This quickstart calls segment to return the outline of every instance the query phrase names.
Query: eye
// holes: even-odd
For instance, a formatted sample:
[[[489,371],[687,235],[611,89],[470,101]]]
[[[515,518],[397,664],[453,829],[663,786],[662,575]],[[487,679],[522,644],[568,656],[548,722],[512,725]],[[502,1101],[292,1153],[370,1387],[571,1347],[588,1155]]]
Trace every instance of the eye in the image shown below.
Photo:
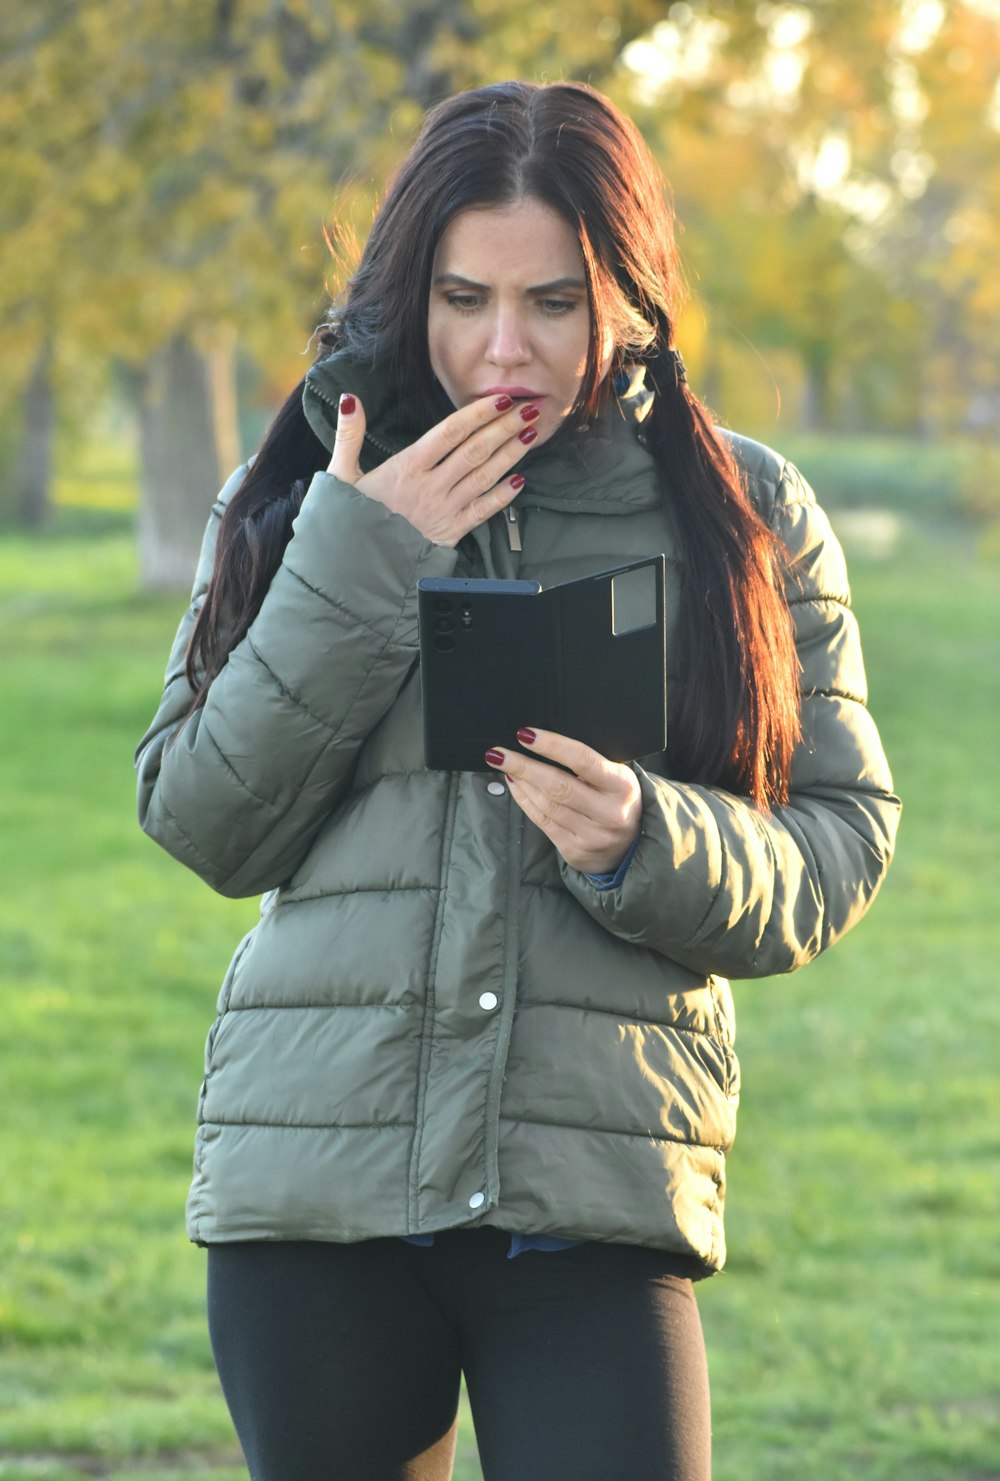
[[[573,299],[546,298],[539,301],[539,306],[546,315],[552,317],[561,317],[579,307],[577,301]]]
[[[457,293],[446,294],[446,301],[448,305],[461,313],[469,314],[475,312],[480,305],[480,299],[475,293]]]

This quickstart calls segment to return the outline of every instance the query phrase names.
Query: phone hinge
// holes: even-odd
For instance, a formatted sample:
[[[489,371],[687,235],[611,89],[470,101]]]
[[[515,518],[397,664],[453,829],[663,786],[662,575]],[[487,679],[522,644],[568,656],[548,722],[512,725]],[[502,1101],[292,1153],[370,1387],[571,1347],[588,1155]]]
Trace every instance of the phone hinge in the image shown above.
[[[508,505],[504,512],[506,526],[510,550],[514,552],[521,552],[522,546],[517,518],[517,511],[512,505]]]

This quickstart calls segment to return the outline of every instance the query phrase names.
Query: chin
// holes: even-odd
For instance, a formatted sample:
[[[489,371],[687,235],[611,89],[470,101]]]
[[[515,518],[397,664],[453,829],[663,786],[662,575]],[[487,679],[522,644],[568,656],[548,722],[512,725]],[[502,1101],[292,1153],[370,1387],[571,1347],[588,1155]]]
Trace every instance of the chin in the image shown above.
[[[567,407],[555,413],[544,414],[536,424],[539,429],[539,435],[535,445],[547,442],[566,428],[570,420],[571,408]]]

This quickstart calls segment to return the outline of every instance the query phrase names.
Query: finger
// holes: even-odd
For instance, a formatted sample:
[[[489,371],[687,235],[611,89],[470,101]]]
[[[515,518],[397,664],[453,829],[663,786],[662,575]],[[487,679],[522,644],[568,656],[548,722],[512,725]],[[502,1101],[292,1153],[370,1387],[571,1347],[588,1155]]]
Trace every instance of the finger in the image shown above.
[[[525,454],[526,448],[519,435],[502,439],[495,448],[491,449],[483,462],[469,469],[464,448],[436,467],[434,476],[441,480],[442,496],[447,498],[454,508],[459,509],[492,492]]]
[[[496,485],[486,493],[475,498],[460,511],[456,522],[457,538],[460,538],[504,509],[511,503],[523,487],[525,482],[524,475],[517,474]]]
[[[611,761],[592,748],[577,740],[557,733],[526,726],[518,730],[518,741],[534,755],[543,756],[564,766],[583,782],[602,791],[619,789],[622,781],[620,764]]]
[[[586,872],[601,873],[618,867],[637,838],[640,822],[634,811],[625,811],[610,804],[610,794],[602,794],[574,779],[578,794],[591,805],[575,811],[579,796],[570,793],[568,803],[555,802],[548,790],[538,790],[529,781],[515,779],[508,772],[507,779],[511,796],[527,818],[543,832],[571,865]],[[555,769],[544,765],[544,770],[551,774]]]
[[[631,828],[642,795],[634,771],[629,767],[609,760],[583,743],[556,733],[523,728],[518,733],[519,742],[534,752],[546,753],[562,764],[554,767],[544,761],[531,759],[522,752],[505,752],[503,766],[516,784],[531,788],[536,798],[543,798],[546,811],[562,817],[576,829],[589,825],[615,830],[623,826]],[[580,767],[581,774],[565,769],[574,765]]]
[[[561,853],[581,844],[586,830],[586,820],[574,814],[553,810],[546,798],[536,794],[521,784],[511,781],[510,786],[511,796],[528,820],[541,830]]]
[[[328,472],[351,485],[356,484],[361,476],[360,455],[366,431],[366,418],[360,399],[346,392],[340,399],[335,441]]]
[[[523,805],[530,803],[533,822],[543,818],[546,832],[550,823],[577,833],[596,823],[595,810],[599,810],[603,799],[593,789],[568,772],[512,751],[502,751],[498,749],[488,754],[503,757],[503,761],[490,761],[496,768],[504,771],[514,796]]]
[[[465,461],[474,463],[483,461],[497,446],[520,433],[533,431],[530,425],[539,415],[538,408],[532,404],[524,405],[515,403],[507,396],[480,398],[446,417],[427,432],[414,446],[419,452],[422,464],[428,467],[436,466],[461,448]],[[533,438],[529,437],[522,448],[522,453]]]

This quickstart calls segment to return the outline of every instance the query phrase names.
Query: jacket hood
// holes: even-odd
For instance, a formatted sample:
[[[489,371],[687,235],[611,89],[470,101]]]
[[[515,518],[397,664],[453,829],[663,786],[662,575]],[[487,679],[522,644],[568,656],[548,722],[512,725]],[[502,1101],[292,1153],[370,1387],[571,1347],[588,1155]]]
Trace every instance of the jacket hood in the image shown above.
[[[661,497],[655,463],[643,444],[640,428],[653,403],[653,394],[644,384],[644,368],[639,365],[615,377],[614,394],[592,425],[563,429],[538,448],[527,452],[515,467],[527,480],[518,502],[519,507],[546,507],[584,513],[619,513],[655,507]],[[364,408],[367,428],[361,466],[367,471],[418,439],[428,429],[418,423],[410,406],[395,403],[388,389],[388,378],[355,352],[345,348],[316,363],[306,375],[302,407],[313,431],[328,450],[334,446],[340,396],[347,391],[358,396]]]
[[[324,445],[332,452],[336,434],[340,395],[349,392],[357,396],[364,407],[367,427],[362,465],[368,468],[375,466],[414,441],[427,429],[418,422],[411,406],[393,397],[389,385],[389,378],[369,361],[350,350],[344,349],[335,352],[312,366],[306,376],[302,407],[313,431]]]

